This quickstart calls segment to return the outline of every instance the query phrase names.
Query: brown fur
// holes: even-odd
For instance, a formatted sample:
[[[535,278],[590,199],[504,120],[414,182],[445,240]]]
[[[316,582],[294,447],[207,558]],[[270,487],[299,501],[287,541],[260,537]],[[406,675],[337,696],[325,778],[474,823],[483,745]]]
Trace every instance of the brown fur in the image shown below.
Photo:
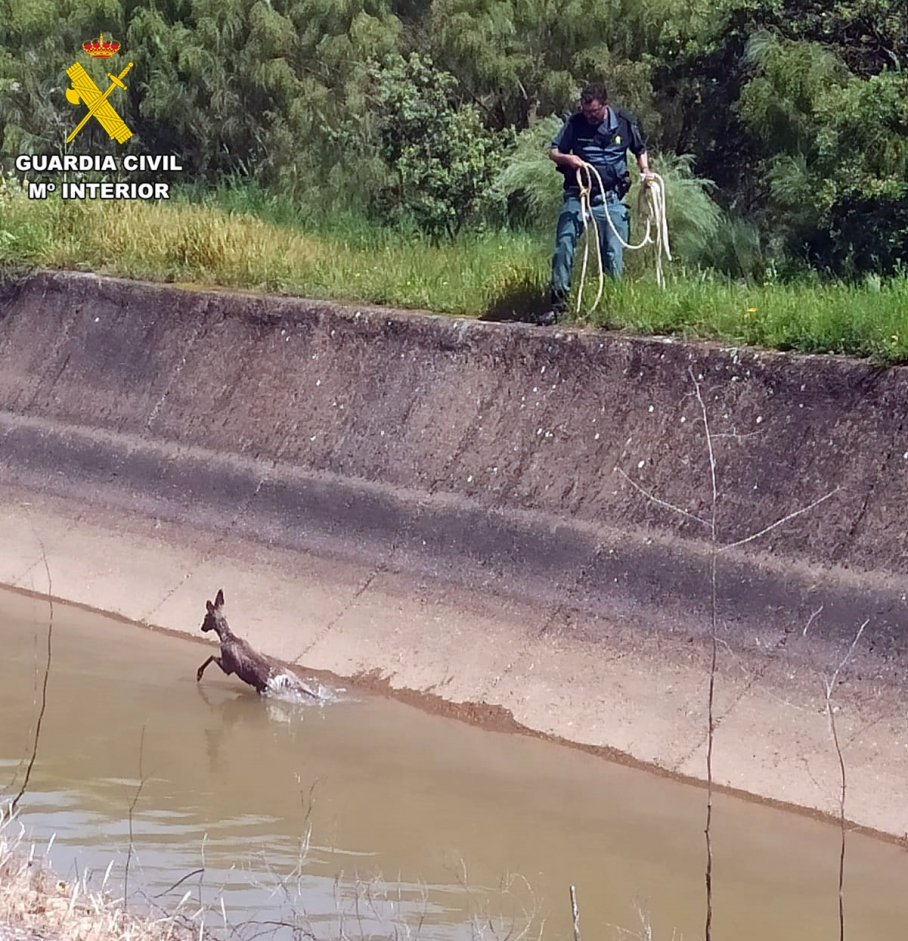
[[[249,643],[233,634],[223,613],[224,599],[223,591],[219,589],[214,604],[209,599],[206,603],[207,612],[201,626],[203,632],[214,630],[219,637],[221,648],[221,657],[211,655],[197,670],[197,681],[200,681],[205,670],[212,662],[216,663],[226,675],[235,674],[239,679],[252,686],[260,693],[266,689],[270,680],[279,675],[289,676],[290,674],[268,658],[254,650]],[[317,698],[316,694],[298,681],[294,681],[292,687]]]

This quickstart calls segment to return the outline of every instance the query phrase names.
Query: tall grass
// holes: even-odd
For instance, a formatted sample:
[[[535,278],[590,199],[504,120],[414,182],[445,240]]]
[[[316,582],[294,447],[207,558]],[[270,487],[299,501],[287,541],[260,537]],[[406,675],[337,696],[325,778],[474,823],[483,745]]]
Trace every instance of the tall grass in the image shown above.
[[[194,917],[180,914],[181,903],[174,912],[161,917],[142,917],[129,912],[122,903],[105,892],[106,876],[99,889],[86,871],[77,881],[60,881],[41,856],[24,845],[22,831],[10,833],[13,824],[3,811],[0,818],[0,935],[13,938],[37,939],[48,938],[91,939],[95,941],[194,941],[205,936]]]
[[[86,270],[132,278],[188,283],[418,309],[470,316],[517,316],[544,303],[548,277],[552,234],[534,229],[472,232],[452,244],[433,245],[416,234],[378,228],[354,213],[305,216],[263,191],[228,187],[198,202],[185,197],[158,204],[106,201],[31,201],[12,184],[0,189],[0,264]],[[908,361],[908,275],[886,280],[871,277],[860,283],[824,282],[816,278],[790,283],[736,281],[717,272],[674,264],[665,290],[656,286],[643,251],[628,260],[628,275],[622,283],[608,283],[599,310],[571,317],[577,323],[641,333],[671,334],[779,349],[871,356],[886,363]]]

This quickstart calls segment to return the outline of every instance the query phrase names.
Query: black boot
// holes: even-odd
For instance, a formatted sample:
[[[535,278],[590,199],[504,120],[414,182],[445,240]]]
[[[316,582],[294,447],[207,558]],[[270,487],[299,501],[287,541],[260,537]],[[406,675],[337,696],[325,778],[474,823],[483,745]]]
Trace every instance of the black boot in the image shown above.
[[[537,315],[534,321],[537,325],[544,326],[551,326],[563,321],[568,299],[552,291],[551,298],[551,305],[550,309]]]

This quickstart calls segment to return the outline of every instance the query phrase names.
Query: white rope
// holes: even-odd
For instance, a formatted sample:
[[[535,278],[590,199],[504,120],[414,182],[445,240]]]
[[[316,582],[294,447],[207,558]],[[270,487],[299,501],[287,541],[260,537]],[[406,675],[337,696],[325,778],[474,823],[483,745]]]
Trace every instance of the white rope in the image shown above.
[[[606,219],[616,238],[626,250],[639,250],[652,243],[654,247],[657,284],[664,287],[663,258],[671,260],[665,204],[665,188],[662,176],[653,173],[648,187],[641,186],[638,196],[638,214],[645,218],[646,227],[643,239],[635,246],[625,241],[618,232],[609,212],[607,202],[603,206]],[[587,269],[590,237],[595,239],[599,277],[599,285],[596,297],[589,311],[596,310],[604,289],[604,274],[598,228],[591,204],[593,175],[599,183],[599,192],[606,194],[599,172],[591,164],[585,163],[575,173],[580,190],[581,214],[586,238],[577,303],[577,312],[580,313],[583,287]]]
[[[596,310],[604,289],[604,275],[598,227],[591,205],[592,177],[594,173],[601,183],[601,178],[596,170],[592,165],[585,163],[575,172],[580,192],[581,216],[586,236],[581,273],[577,296],[577,314],[581,311],[583,287],[585,283],[589,252],[590,228],[596,248],[599,284],[596,297],[589,311]],[[583,176],[584,172],[587,178],[584,183]],[[606,206],[606,217],[608,212]]]

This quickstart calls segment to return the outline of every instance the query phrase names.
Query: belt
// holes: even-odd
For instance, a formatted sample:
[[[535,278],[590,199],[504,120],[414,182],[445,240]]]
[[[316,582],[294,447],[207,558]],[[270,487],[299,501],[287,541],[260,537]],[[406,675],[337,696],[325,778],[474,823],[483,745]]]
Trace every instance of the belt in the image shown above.
[[[591,204],[604,200],[619,200],[616,189],[612,188],[608,188],[604,192],[598,191],[590,197]],[[575,187],[565,190],[565,196],[576,198],[580,198],[580,190]]]

